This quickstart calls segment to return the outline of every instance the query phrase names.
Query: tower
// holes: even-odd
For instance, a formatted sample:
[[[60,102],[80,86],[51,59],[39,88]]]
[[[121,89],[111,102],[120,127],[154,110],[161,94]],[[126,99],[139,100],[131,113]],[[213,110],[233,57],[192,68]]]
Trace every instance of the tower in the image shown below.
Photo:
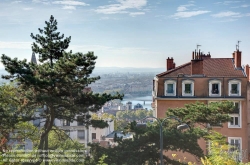
[[[35,53],[33,51],[31,59],[31,63],[37,64],[37,60],[36,59]]]

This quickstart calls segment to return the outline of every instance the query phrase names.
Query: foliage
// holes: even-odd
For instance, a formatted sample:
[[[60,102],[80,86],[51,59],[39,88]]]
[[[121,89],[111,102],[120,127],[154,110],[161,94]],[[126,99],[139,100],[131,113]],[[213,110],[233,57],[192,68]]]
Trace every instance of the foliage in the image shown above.
[[[207,105],[203,103],[199,102],[194,103],[190,104],[186,104],[185,107],[179,108],[170,108],[166,113],[167,116],[175,116],[179,118],[183,122],[193,126],[195,124],[199,124],[203,125],[208,123],[211,125],[215,125],[219,123],[224,123],[230,121],[230,117],[228,114],[232,112],[234,108],[233,102],[226,101],[224,102],[212,102]]]
[[[98,162],[98,164],[96,165],[109,165],[105,163],[104,162],[105,158],[109,157],[107,155],[103,155]]]
[[[9,147],[7,144],[7,143],[9,139],[9,134],[14,131],[15,126],[19,121],[24,120],[24,117],[20,114],[22,114],[21,107],[24,101],[20,96],[17,88],[12,84],[5,84],[1,86],[0,87],[0,120],[1,118],[0,127],[0,152]]]
[[[25,116],[25,120],[28,121],[38,119],[44,119],[45,121],[40,137],[37,149],[40,150],[45,149],[45,140],[48,134],[52,129],[55,119],[68,120],[71,122],[80,120],[86,124],[86,125],[91,124],[91,116],[88,112],[95,112],[99,110],[105,102],[115,99],[122,99],[123,96],[119,94],[113,96],[108,94],[94,94],[85,90],[86,87],[100,78],[101,77],[90,77],[91,74],[95,66],[95,61],[97,58],[92,51],[87,53],[88,54],[65,52],[69,45],[71,38],[67,36],[64,40],[64,35],[57,31],[57,22],[52,15],[49,21],[46,21],[44,29],[39,29],[39,34],[35,35],[31,34],[31,36],[35,41],[32,45],[32,49],[34,53],[38,53],[40,64],[29,63],[26,59],[22,60],[18,60],[17,58],[12,59],[5,55],[1,55],[1,61],[5,67],[5,70],[10,74],[2,76],[3,78],[16,81],[18,86],[19,92],[26,104],[22,108],[22,116]],[[35,116],[35,111],[40,107],[40,117]],[[81,119],[76,119],[76,115],[80,115]],[[39,152],[40,156],[43,152]],[[40,162],[35,163],[40,165]]]
[[[198,144],[198,140],[205,137],[210,134],[209,130],[204,127],[197,127],[193,124],[198,123],[203,124],[211,122],[213,123],[230,121],[228,114],[234,105],[230,102],[213,103],[208,106],[198,102],[195,104],[191,104],[187,105],[183,108],[179,108],[171,109],[167,112],[167,117],[174,115],[178,118],[189,124],[190,128],[186,130],[182,131],[175,129],[180,123],[177,121],[171,119],[167,120],[159,119],[163,126],[163,149],[166,151],[179,151],[190,154],[194,156],[199,159],[199,158],[204,156],[202,150]],[[129,164],[144,164],[147,162],[153,164],[159,160],[160,150],[160,131],[160,127],[158,122],[148,122],[146,127],[137,127],[137,122],[134,121],[127,126],[127,131],[133,131],[135,134],[133,139],[125,139],[127,140],[118,139],[118,146],[111,148],[103,148],[95,144],[91,145],[92,164],[98,161],[99,158],[105,153],[108,157],[105,161],[105,163],[112,164],[122,164],[120,163]],[[164,164],[180,165],[179,161],[165,155],[163,156]],[[202,119],[204,115],[202,113],[206,113],[205,119]],[[218,113],[215,116],[214,113]]]
[[[206,137],[205,136],[206,140],[209,140],[211,145],[210,146],[210,151],[209,155],[205,156],[206,157],[201,158],[202,165],[242,165],[246,165],[250,163],[242,163],[238,161],[236,161],[236,159],[239,153],[236,151],[230,151],[231,148],[234,148],[226,143],[226,137],[222,136],[220,133],[213,131]],[[194,165],[194,163],[189,162],[189,165]]]
[[[117,126],[117,130],[123,130],[124,126],[125,128],[129,122],[134,121],[139,121],[145,118],[145,117],[149,117],[153,116],[153,111],[151,110],[126,110],[124,111],[118,111],[116,114],[117,119],[116,122]]]

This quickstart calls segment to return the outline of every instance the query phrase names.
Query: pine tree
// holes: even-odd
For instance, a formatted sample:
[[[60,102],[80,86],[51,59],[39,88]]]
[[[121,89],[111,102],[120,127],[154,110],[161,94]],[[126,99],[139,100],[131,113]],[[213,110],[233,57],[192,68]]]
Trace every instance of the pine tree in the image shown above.
[[[35,41],[32,45],[32,51],[39,54],[39,58],[40,64],[37,65],[26,60],[19,60],[16,58],[12,59],[5,55],[0,56],[6,71],[10,74],[2,76],[3,78],[16,81],[18,86],[23,91],[20,93],[26,101],[25,108],[29,110],[29,112],[35,112],[38,107],[45,109],[41,113],[39,119],[46,119],[41,133],[40,142],[38,146],[38,150],[43,150],[45,145],[45,138],[54,124],[55,119],[69,120],[71,122],[78,120],[83,122],[87,125],[99,123],[93,120],[92,121],[89,112],[95,112],[99,110],[105,102],[115,99],[122,99],[123,96],[119,94],[115,95],[101,94],[95,94],[92,92],[87,92],[85,89],[88,85],[101,78],[99,77],[92,77],[90,76],[95,66],[95,61],[97,58],[92,51],[86,54],[80,53],[72,53],[72,51],[67,52],[66,49],[68,48],[71,38],[69,37],[64,39],[64,35],[57,31],[57,21],[51,15],[49,22],[45,22],[46,26],[43,30],[39,28],[40,35],[35,35],[31,34],[31,36]],[[33,115],[27,117],[27,120],[34,120],[38,118]],[[76,115],[80,115],[80,118],[76,119]],[[41,162],[37,162],[39,165]]]

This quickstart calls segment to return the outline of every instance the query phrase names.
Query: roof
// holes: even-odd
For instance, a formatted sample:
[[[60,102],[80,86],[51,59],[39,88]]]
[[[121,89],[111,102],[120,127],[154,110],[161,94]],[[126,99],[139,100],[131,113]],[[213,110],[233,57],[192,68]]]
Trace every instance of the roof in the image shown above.
[[[246,77],[242,68],[240,69],[235,68],[233,59],[231,58],[205,58],[207,59],[203,59],[203,75],[207,77]],[[166,77],[164,76],[171,77],[175,77],[179,75],[179,74],[190,75],[191,75],[191,62],[189,62],[168,71],[155,75],[158,77]]]

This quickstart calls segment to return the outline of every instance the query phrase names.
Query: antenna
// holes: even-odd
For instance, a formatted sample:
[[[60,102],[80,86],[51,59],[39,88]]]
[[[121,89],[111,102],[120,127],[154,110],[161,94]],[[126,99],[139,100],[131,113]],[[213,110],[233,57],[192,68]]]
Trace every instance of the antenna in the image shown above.
[[[202,45],[197,44],[197,51],[198,53],[198,48]]]
[[[242,41],[237,41],[238,44],[236,46],[236,50],[239,50],[239,43]]]

